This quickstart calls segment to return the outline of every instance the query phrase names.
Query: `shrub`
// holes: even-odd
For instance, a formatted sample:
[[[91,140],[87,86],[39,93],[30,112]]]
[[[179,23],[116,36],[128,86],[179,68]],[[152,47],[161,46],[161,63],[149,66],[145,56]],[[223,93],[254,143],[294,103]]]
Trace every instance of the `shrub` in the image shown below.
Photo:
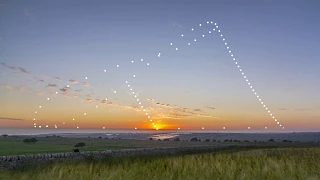
[[[2,135],[4,138],[8,137],[8,134],[4,134]]]
[[[74,144],[74,147],[84,147],[85,145],[85,143],[81,142],[79,144],[78,142],[75,146]]]
[[[178,137],[173,140],[175,141],[180,141],[180,139]]]
[[[197,141],[199,140],[195,137],[190,140],[191,141]]]
[[[73,152],[80,152],[80,150],[78,149],[73,149]]]
[[[153,140],[154,139],[150,137],[149,140]]]
[[[274,142],[274,139],[269,139],[268,142]]]
[[[206,139],[205,142],[210,142],[210,139]]]
[[[229,140],[227,139],[225,140],[223,141],[225,142],[229,142]]]
[[[29,139],[24,139],[23,142],[29,144],[29,143],[33,143],[33,144],[37,142],[38,140],[36,138],[33,138]]]

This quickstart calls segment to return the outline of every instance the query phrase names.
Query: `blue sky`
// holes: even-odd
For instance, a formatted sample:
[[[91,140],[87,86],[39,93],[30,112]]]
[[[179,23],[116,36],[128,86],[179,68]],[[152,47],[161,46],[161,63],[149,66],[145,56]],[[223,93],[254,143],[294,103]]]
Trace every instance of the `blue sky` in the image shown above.
[[[198,124],[198,117],[191,117],[180,122],[170,119],[177,114],[163,110],[160,114],[172,115],[166,120],[178,126],[185,124],[196,128],[203,126],[215,128],[215,124],[219,124],[243,121],[242,127],[246,127],[252,124],[256,127],[274,126],[272,120],[261,106],[232,61],[219,35],[207,34],[213,27],[205,25],[208,20],[217,23],[239,63],[252,84],[268,106],[285,126],[293,129],[300,128],[319,128],[320,108],[319,97],[320,84],[318,79],[320,65],[318,55],[320,44],[320,23],[318,22],[320,2],[316,1],[241,1],[230,0],[226,1],[75,1],[34,1],[0,1],[0,62],[6,65],[1,67],[0,82],[2,86],[0,99],[5,108],[0,111],[0,116],[10,118],[16,114],[12,110],[14,106],[24,107],[25,112],[20,114],[21,118],[31,119],[26,114],[33,108],[25,106],[28,102],[26,95],[16,95],[4,86],[16,87],[23,85],[29,88],[47,92],[47,85],[56,83],[58,90],[66,86],[67,82],[55,82],[53,78],[58,77],[66,81],[73,79],[82,82],[86,76],[90,84],[77,99],[85,99],[90,90],[94,91],[94,98],[101,100],[105,97],[113,98],[114,102],[125,106],[137,106],[135,99],[129,96],[124,81],[129,81],[149,107],[153,106],[145,98],[151,98],[160,103],[168,104],[190,109],[201,109],[206,115],[220,117],[219,122],[215,119],[205,120]],[[14,75],[11,69],[5,66],[23,67],[29,74],[20,72],[23,76]],[[77,104],[71,105],[74,100],[61,98],[56,105],[69,104],[70,108],[77,109]],[[36,96],[32,99],[39,104],[46,97]],[[42,83],[36,82],[44,76],[52,77]],[[71,86],[73,90],[83,88],[78,84]],[[206,111],[206,106],[214,107],[215,111]],[[150,109],[156,117],[160,112]],[[143,119],[138,113],[137,123]],[[115,118],[124,113],[114,114]],[[195,43],[191,41],[195,38],[199,40]],[[156,57],[161,51],[161,58]],[[175,52],[175,46],[180,49]],[[26,81],[27,77],[34,79]],[[200,36],[206,34],[205,39]],[[3,121],[9,124],[13,122]],[[191,46],[186,45],[191,42]],[[203,26],[199,27],[200,22]],[[182,39],[181,34],[185,35]],[[149,62],[150,66],[145,65]],[[131,77],[135,74],[136,78]]]

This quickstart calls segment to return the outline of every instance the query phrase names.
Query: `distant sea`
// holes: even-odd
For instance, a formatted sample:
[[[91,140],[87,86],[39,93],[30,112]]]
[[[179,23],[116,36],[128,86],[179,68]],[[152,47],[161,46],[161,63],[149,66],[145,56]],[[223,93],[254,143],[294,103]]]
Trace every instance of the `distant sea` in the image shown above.
[[[155,134],[170,133],[183,134],[188,133],[186,134],[193,133],[281,133],[304,132],[319,132],[319,130],[302,131],[296,130],[297,131],[287,130],[279,131],[273,130],[275,131],[269,130],[259,130],[261,131],[253,130],[245,130],[247,131],[239,130],[185,130],[149,130],[121,129],[65,129],[61,128],[57,129],[47,128],[40,128],[42,129],[36,128],[0,128],[0,135],[2,134],[15,135],[30,135],[53,134],[63,134],[67,133],[78,134],[92,134],[96,133],[99,134],[104,133],[113,134],[117,133],[121,134],[134,133],[140,133]]]

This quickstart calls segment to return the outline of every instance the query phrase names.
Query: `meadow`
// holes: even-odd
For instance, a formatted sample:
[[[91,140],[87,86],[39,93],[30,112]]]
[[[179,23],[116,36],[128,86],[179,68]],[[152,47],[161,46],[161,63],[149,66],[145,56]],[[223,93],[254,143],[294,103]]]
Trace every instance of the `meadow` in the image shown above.
[[[174,155],[133,156],[117,157],[107,156],[102,159],[96,159],[92,157],[82,161],[53,162],[44,166],[30,167],[25,167],[24,169],[5,171],[0,172],[0,179],[14,179],[27,180],[31,179],[62,180],[70,180],[74,179],[81,180],[87,180],[126,179],[130,180],[139,179],[151,179],[155,180],[160,179],[168,180],[209,179],[235,179],[239,180],[250,179],[286,179],[290,180],[297,179],[315,180],[320,179],[320,148],[288,148],[266,149],[238,147],[212,152],[202,152],[182,153]]]
[[[41,153],[50,153],[71,152],[75,149],[74,145],[81,142],[87,144],[83,147],[77,148],[81,151],[93,151],[114,150],[125,149],[144,148],[167,147],[195,146],[206,146],[210,145],[214,146],[239,145],[252,145],[262,147],[305,147],[311,147],[320,146],[320,143],[286,143],[276,142],[272,143],[264,142],[203,142],[177,141],[169,140],[171,141],[146,140],[120,139],[78,138],[52,137],[35,137],[38,141],[35,143],[24,143],[23,140],[27,138],[31,138],[33,137],[21,136],[15,137],[13,136],[4,138],[0,136],[0,156],[15,155],[25,155]]]

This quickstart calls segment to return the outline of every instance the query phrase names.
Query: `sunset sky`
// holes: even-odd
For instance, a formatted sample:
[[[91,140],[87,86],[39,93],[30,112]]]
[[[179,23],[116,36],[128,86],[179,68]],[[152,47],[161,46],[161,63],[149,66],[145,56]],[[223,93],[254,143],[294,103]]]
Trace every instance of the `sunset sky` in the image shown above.
[[[135,0],[93,1],[74,0],[64,1],[43,1],[39,0],[19,1],[0,0],[0,128],[34,128],[47,128],[83,128],[174,129],[224,129],[245,130],[249,127],[253,130],[284,130],[320,130],[320,63],[319,59],[320,45],[320,2],[316,0],[300,1],[288,0],[280,1],[274,0],[264,1],[246,0],[168,1]],[[260,97],[273,115],[269,114],[259,100]],[[243,73],[254,88],[254,92],[246,82]],[[273,116],[281,123],[281,127],[275,122]],[[238,64],[243,71],[238,71]],[[237,65],[233,59],[237,59]]]

